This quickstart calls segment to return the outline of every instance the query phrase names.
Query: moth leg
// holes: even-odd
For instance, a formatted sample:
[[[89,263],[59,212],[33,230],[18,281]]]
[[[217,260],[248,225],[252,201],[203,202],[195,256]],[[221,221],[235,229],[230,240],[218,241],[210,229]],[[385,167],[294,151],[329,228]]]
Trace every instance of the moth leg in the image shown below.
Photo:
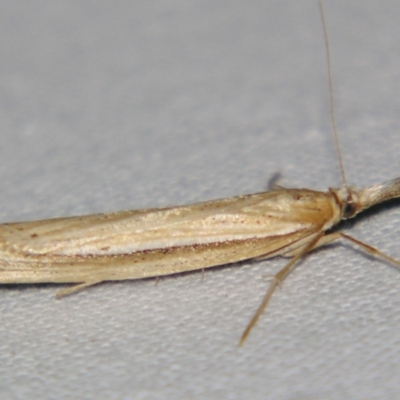
[[[337,232],[338,237],[340,237],[349,241],[361,248],[364,251],[372,256],[376,258],[379,258],[399,268],[400,268],[400,261],[393,258],[385,254],[374,247],[356,239],[351,236],[348,235],[341,232]]]
[[[77,292],[87,287],[95,285],[102,282],[102,281],[97,280],[95,281],[89,281],[74,285],[70,287],[68,287],[64,289],[59,290],[56,294],[56,298],[60,299],[59,298],[67,296]]]
[[[277,182],[281,180],[282,176],[283,175],[279,172],[278,172],[274,174],[273,174],[271,178],[268,181],[268,190],[272,191],[281,190],[285,190],[286,188],[278,184]]]
[[[379,258],[399,268],[400,268],[400,261],[393,258],[385,254],[374,247],[363,242],[357,239],[342,232],[335,232],[321,237],[312,249],[312,250],[332,242],[339,239],[344,239],[351,242],[359,247],[368,254],[375,258]]]
[[[317,242],[310,250],[311,251],[328,244],[339,239],[344,238],[344,234],[340,232],[335,232],[328,234],[324,234],[323,236],[319,238]],[[300,253],[304,252],[303,251],[304,246],[300,246],[300,247],[282,254],[282,257],[293,257]],[[270,257],[270,255],[267,256]],[[259,258],[262,259],[261,257]]]
[[[323,246],[330,243],[343,237],[341,232],[332,232],[334,233],[327,234],[321,237],[312,249],[313,250],[315,249]]]
[[[293,257],[274,277],[264,298],[261,304],[245,330],[240,340],[239,345],[243,344],[251,330],[266,307],[276,287],[279,286],[298,260],[302,258],[308,252],[339,239],[343,239],[347,240],[361,248],[364,251],[374,257],[377,257],[399,268],[400,268],[400,261],[393,258],[383,253],[374,247],[369,245],[342,232],[334,232],[326,235],[322,232],[302,247],[286,254],[287,255],[292,255]]]
[[[276,287],[280,286],[282,282],[287,275],[296,263],[306,254],[313,249],[323,236],[325,232],[320,232],[317,236],[313,238],[301,248],[293,258],[287,263],[285,267],[280,270],[274,277],[259,307],[246,328],[241,337],[239,344],[240,347],[245,341],[251,330],[254,326],[265,309],[276,288]]]
[[[342,238],[341,233],[339,232],[333,232],[333,233],[321,235],[318,235],[319,239],[318,240],[310,250],[311,251],[315,249],[323,246],[341,238]],[[303,253],[304,245],[303,243],[297,247],[282,254],[276,254],[283,257],[294,257],[298,255],[299,253]],[[271,253],[266,256],[262,256],[255,259],[257,260],[271,257]]]

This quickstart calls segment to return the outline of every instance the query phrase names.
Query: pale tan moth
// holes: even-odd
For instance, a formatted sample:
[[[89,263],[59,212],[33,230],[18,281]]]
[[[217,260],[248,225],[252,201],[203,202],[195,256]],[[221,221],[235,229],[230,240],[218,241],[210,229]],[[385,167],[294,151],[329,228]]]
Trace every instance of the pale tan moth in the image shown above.
[[[250,259],[265,259],[277,256],[290,257],[290,261],[275,275],[261,304],[241,337],[240,344],[244,341],[266,306],[274,291],[293,268],[296,262],[312,250],[338,239],[345,239],[371,255],[378,257],[400,268],[400,262],[382,253],[373,247],[339,231],[326,233],[340,221],[349,218],[374,205],[400,196],[400,178],[377,185],[357,190],[347,185],[340,153],[334,115],[329,45],[321,2],[319,3],[327,54],[331,121],[343,179],[343,187],[322,192],[305,189],[288,189],[276,186],[271,191],[176,207],[130,211],[17,223],[0,224],[0,284],[43,283],[77,283],[73,286],[57,292],[58,297],[70,294],[86,287],[106,281],[126,280],[156,277],[228,264]]]

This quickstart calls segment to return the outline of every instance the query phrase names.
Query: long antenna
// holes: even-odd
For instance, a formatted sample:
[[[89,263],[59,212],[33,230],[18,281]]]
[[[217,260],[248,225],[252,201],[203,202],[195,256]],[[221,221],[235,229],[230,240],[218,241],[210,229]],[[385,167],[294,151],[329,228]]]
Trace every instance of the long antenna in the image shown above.
[[[328,75],[329,93],[330,113],[332,130],[333,132],[336,150],[338,157],[342,177],[343,185],[347,188],[347,181],[345,173],[344,165],[342,157],[336,124],[336,123],[333,94],[333,84],[331,68],[331,62],[330,49],[327,30],[322,1],[318,0],[319,7],[321,19],[324,35],[326,52],[327,64]]]

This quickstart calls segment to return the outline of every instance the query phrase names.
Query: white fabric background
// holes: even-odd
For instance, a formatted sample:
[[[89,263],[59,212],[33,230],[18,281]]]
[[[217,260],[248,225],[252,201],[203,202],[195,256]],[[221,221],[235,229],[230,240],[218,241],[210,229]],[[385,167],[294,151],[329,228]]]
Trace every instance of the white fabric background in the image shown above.
[[[162,0],[152,1],[77,1],[3,2],[0,15],[0,140],[0,220],[5,222],[187,203],[265,190],[268,179],[277,171],[283,173],[282,186],[323,189],[341,184],[329,123],[325,52],[317,4],[315,0],[261,1]],[[201,273],[165,278],[155,285],[153,280],[103,284],[59,301],[54,298],[58,285],[0,287],[0,399],[264,399],[311,400],[332,399],[394,399],[400,396],[400,272],[347,246],[336,246],[312,254],[293,272],[275,296],[243,348],[237,348],[237,341],[269,285],[264,275],[276,272],[286,261],[278,259],[206,271],[203,281]],[[338,122],[348,180],[360,187],[399,176],[400,166],[400,36],[399,31],[400,3],[396,1],[324,1],[331,44]],[[358,220],[349,230],[355,236],[400,259],[400,211],[394,202]]]

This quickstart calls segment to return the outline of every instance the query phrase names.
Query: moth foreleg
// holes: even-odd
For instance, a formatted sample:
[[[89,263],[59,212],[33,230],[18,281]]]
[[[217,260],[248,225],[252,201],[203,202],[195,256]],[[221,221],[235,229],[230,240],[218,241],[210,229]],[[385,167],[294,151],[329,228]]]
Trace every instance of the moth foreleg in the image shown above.
[[[363,242],[348,235],[341,232],[337,232],[336,234],[340,237],[349,241],[361,248],[364,251],[374,257],[379,258],[399,268],[400,268],[400,261],[393,258],[385,254],[374,247]]]
[[[323,246],[332,242],[339,239],[344,239],[361,248],[365,252],[375,258],[379,258],[399,268],[400,268],[400,261],[393,258],[385,254],[379,250],[372,246],[357,239],[342,232],[334,232],[329,234],[322,236],[317,242],[311,250],[313,250],[319,247]]]

